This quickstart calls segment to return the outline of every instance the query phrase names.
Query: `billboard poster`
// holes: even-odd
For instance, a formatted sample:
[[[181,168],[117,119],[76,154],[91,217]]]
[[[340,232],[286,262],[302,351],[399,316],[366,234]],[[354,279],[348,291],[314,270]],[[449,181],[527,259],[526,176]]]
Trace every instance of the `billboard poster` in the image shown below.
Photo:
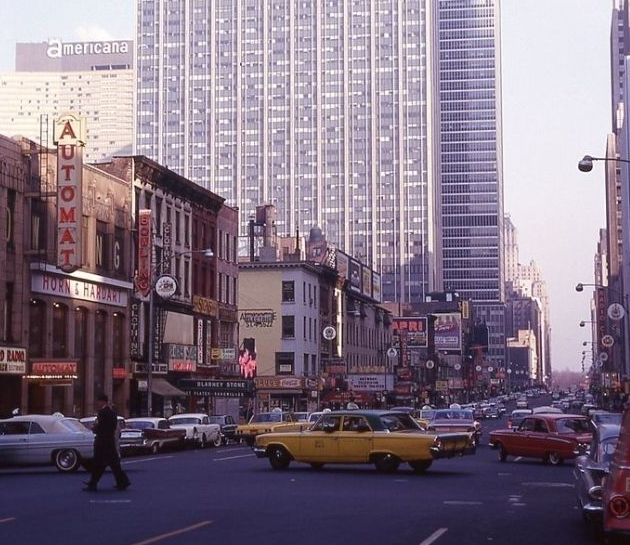
[[[436,351],[453,352],[461,352],[461,315],[458,313],[451,313],[447,314],[435,314],[436,318],[434,324],[434,342]]]
[[[349,277],[349,257],[342,252],[338,251],[336,252],[337,270],[338,274],[342,279],[347,280]]]
[[[426,348],[428,343],[427,334],[427,321],[426,317],[421,317],[405,318],[397,317],[392,320],[392,331],[393,335],[399,338],[406,334],[407,344],[407,348]]]
[[[374,272],[372,272],[372,297],[376,302],[380,303],[382,302],[381,289],[381,274]]]
[[[360,292],[362,291],[361,281],[362,283],[361,272],[361,267],[360,263],[354,260],[350,260],[349,265],[349,273],[350,289]]]
[[[362,265],[362,294],[372,298],[372,270]]]

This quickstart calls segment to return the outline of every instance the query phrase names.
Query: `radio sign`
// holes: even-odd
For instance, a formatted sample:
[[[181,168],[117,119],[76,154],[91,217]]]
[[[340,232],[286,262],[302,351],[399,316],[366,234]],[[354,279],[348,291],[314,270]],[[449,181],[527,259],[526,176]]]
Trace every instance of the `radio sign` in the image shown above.
[[[57,265],[62,271],[69,273],[74,271],[81,266],[82,194],[82,151],[85,141],[85,120],[72,114],[65,114],[55,121],[54,141],[57,146]]]

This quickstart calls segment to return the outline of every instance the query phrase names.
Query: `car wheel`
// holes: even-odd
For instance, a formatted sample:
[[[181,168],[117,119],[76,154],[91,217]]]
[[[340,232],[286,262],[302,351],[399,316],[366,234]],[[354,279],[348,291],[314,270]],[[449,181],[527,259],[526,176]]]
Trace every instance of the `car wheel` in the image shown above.
[[[410,467],[417,473],[424,473],[432,464],[432,460],[417,460],[419,461],[415,461],[409,462]]]
[[[561,465],[563,461],[560,457],[557,452],[552,452],[547,455],[547,461],[552,465]]]
[[[375,458],[374,463],[377,470],[384,473],[392,473],[398,470],[400,462],[396,457],[391,454],[382,454]]]
[[[153,443],[151,447],[151,452],[152,454],[156,454],[159,453],[160,449],[160,447],[159,443],[155,442],[157,443]]]
[[[502,444],[498,444],[498,460],[501,462],[506,462],[508,454],[506,450]]]
[[[324,464],[322,463],[311,463],[311,468],[315,470],[320,470],[324,468]]]
[[[269,458],[270,464],[272,468],[278,470],[282,470],[288,468],[290,461],[290,457],[287,451],[282,447],[278,446],[276,447],[272,447],[269,453]]]
[[[76,451],[72,449],[64,449],[57,451],[54,455],[54,464],[59,471],[66,473],[77,471],[81,464],[80,457]]]
[[[223,439],[221,435],[222,434],[217,434],[217,435],[212,444],[214,447],[218,447],[222,445],[223,443]]]

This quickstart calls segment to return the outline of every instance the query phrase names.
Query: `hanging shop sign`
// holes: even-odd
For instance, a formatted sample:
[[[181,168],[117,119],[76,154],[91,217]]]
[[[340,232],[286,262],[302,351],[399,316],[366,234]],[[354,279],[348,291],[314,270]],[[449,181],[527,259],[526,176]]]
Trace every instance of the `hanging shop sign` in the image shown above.
[[[195,295],[194,294],[193,299],[193,312],[199,314],[215,317],[217,316],[218,310],[217,302],[215,300]]]
[[[141,209],[138,214],[138,224],[137,273],[135,281],[137,291],[147,297],[151,288],[152,233],[152,221],[150,209]]]
[[[63,271],[68,273],[74,271],[80,267],[82,262],[81,255],[82,215],[82,187],[83,149],[86,139],[86,132],[85,119],[68,113],[55,120],[54,129],[54,142],[57,146],[57,266]]]
[[[171,344],[166,344],[167,350],[166,348],[168,367],[169,370],[177,372],[191,372],[196,371],[197,361],[197,346],[193,345]]]
[[[257,377],[254,379],[255,385],[257,389],[304,389],[304,382],[302,378],[292,377],[293,378],[274,376],[268,377]]]
[[[14,374],[23,375],[26,371],[26,349],[22,348],[8,347],[0,346],[0,374]]]

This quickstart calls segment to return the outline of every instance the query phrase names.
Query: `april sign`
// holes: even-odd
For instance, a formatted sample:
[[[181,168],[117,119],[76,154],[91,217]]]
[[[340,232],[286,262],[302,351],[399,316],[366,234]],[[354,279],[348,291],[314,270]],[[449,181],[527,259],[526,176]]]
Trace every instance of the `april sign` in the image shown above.
[[[85,119],[69,114],[64,114],[55,121],[54,132],[54,141],[57,147],[57,266],[63,271],[69,273],[78,269],[81,265],[82,183],[82,153],[85,140]]]

